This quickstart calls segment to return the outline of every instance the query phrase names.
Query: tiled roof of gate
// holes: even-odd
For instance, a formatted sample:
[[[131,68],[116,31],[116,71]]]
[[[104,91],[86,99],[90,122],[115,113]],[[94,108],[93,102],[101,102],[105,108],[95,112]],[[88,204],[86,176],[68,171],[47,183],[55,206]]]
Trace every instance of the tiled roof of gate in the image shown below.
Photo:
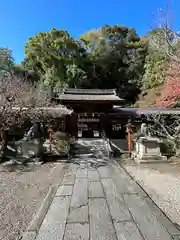
[[[113,110],[116,112],[118,112],[126,115],[126,114],[128,115],[129,113],[138,115],[159,114],[157,113],[161,114],[169,115],[174,114],[179,114],[180,116],[180,108],[121,108],[118,106],[114,106]]]
[[[84,89],[68,88],[70,89],[66,89],[64,92],[64,94],[81,94],[85,95],[83,94],[92,95],[116,95],[116,90],[114,89]]]
[[[67,89],[62,93],[57,94],[57,98],[61,100],[65,100],[80,101],[112,101],[121,102],[124,100],[122,99],[116,95],[116,91],[113,89],[75,89]]]
[[[54,107],[39,107],[38,109],[38,107],[33,110],[34,111],[42,111],[47,114],[53,117],[62,117],[66,115],[71,115],[73,112],[73,110],[67,109],[67,108],[60,105],[58,107],[58,105]],[[13,107],[14,108],[12,110],[16,111],[20,109],[19,107]],[[21,109],[26,111],[29,108],[25,108]]]

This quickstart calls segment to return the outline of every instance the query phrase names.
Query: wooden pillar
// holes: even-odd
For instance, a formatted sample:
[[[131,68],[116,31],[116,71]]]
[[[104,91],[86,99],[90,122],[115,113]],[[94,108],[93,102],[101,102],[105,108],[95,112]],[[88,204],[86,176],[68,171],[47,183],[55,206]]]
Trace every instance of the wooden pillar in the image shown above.
[[[104,114],[100,114],[100,135],[104,134],[103,133],[103,131],[106,135],[107,133],[107,115],[103,113]]]
[[[78,138],[78,133],[77,118],[77,114],[76,113],[72,113],[71,118],[70,125],[71,123],[72,129],[72,135],[76,138]]]
[[[67,133],[69,133],[69,115],[66,115],[64,118],[64,131]]]

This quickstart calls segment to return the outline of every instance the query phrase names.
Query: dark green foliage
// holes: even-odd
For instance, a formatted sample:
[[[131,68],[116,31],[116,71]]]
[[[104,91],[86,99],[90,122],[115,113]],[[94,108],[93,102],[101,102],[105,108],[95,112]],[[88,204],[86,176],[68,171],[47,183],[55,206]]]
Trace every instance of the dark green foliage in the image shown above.
[[[32,70],[38,75],[40,80],[45,84],[54,88],[59,87],[95,88],[116,88],[119,94],[122,97],[126,98],[128,102],[134,102],[137,97],[144,69],[144,62],[146,54],[146,45],[145,41],[141,40],[134,29],[132,29],[118,25],[111,27],[106,25],[101,28],[87,33],[78,40],[74,40],[66,31],[53,29],[49,32],[40,33],[29,39],[25,47],[25,57],[23,64],[26,68]]]
[[[142,79],[142,83],[143,89],[150,89],[158,86],[163,84],[164,82],[165,76],[166,62],[164,57],[159,55],[158,53],[154,52],[153,53],[151,52],[146,56],[144,68],[145,68],[145,72]]]
[[[0,67],[7,70],[11,67],[16,75],[28,77],[31,81],[38,82],[53,89],[62,87],[81,88],[115,88],[120,96],[125,99],[127,105],[131,105],[135,103],[140,92],[149,89],[156,88],[164,83],[166,64],[166,59],[158,52],[153,51],[151,47],[151,42],[159,32],[158,28],[149,32],[145,38],[140,38],[134,29],[118,25],[112,26],[106,25],[102,27],[86,33],[76,40],[65,30],[61,30],[53,29],[49,32],[41,32],[29,39],[25,47],[25,58],[21,65],[15,65],[11,56],[11,52],[0,49]],[[5,51],[8,61],[2,61]]]

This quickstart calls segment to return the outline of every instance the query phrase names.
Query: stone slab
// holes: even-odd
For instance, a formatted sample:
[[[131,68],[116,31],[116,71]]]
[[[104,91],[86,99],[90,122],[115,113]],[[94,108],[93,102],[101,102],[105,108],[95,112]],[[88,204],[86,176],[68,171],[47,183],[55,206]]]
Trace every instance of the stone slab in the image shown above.
[[[77,169],[80,167],[76,164],[72,164],[72,163],[68,165],[65,165],[66,171],[64,175],[64,176],[75,175],[76,175]]]
[[[62,185],[74,185],[75,181],[75,175],[67,175],[69,176],[65,176],[62,181],[61,184]]]
[[[122,197],[118,192],[114,183],[112,179],[103,179],[102,182],[103,187],[105,192],[107,201],[110,211],[113,221],[127,221],[132,219],[132,218],[127,207],[125,205],[124,201]]]
[[[76,208],[81,207],[79,206],[84,206],[88,204],[88,183],[87,179],[76,179],[75,183],[72,197],[71,202],[71,207]]]
[[[64,196],[66,197],[55,197],[47,214],[41,226],[38,234],[36,240],[56,240],[54,239],[62,240],[63,238],[65,228],[66,220],[68,215],[70,202],[70,197],[68,196]]]
[[[117,235],[118,240],[144,240],[142,236],[139,231],[139,230],[134,222],[115,222],[114,224]]]
[[[99,239],[108,240],[117,240],[117,239],[113,224],[111,219],[110,216],[107,204],[105,199],[101,198],[93,198],[89,200],[89,206],[90,226],[90,232],[91,240]]]
[[[124,179],[127,180],[131,180],[132,179],[127,173],[121,166],[118,162],[114,161],[112,161],[112,162],[109,166],[111,170],[111,174],[113,169],[113,172],[119,175]]]
[[[76,208],[74,208],[70,207],[70,210],[69,215],[67,221],[69,223],[88,223],[89,219],[88,218],[88,205],[84,206],[83,206]]]
[[[167,231],[164,227],[158,220],[155,215],[155,214],[152,213],[148,205],[140,196],[136,195],[129,195],[125,194],[124,197],[126,203],[131,213],[141,232],[144,238],[147,240],[157,239],[170,240],[171,238],[170,234]]]
[[[89,197],[92,198],[101,198],[105,197],[102,186],[100,182],[89,182]]]
[[[73,191],[73,185],[62,185],[64,186],[60,186],[57,191],[56,194],[56,196],[71,196]]]
[[[71,163],[72,164],[66,165],[66,171],[64,175],[64,176],[75,175],[76,175],[77,170],[79,167],[79,165]]]
[[[88,170],[88,180],[91,181],[100,181],[99,175],[97,170]]]
[[[28,231],[31,232],[33,231],[38,232],[39,229],[42,224],[42,222],[43,222],[46,215],[50,207],[57,190],[58,186],[52,186],[49,190],[40,207],[35,216],[32,220],[28,227]]]
[[[136,182],[134,182],[126,172],[117,164],[116,165],[112,164],[110,167],[110,168],[112,172],[112,177],[117,187],[119,192],[123,194],[139,194],[140,196],[147,197],[147,194],[138,186]]]
[[[65,230],[65,225],[59,224],[56,224],[58,223],[51,225],[45,227],[47,228],[41,228],[37,236],[36,240],[63,240],[63,238]]]
[[[111,178],[111,174],[109,170],[108,166],[103,166],[105,167],[99,167],[98,169],[100,177],[101,178]]]
[[[87,168],[79,168],[77,171],[76,176],[77,180],[79,178],[87,178]]]
[[[159,206],[156,206],[150,198],[144,198],[144,199],[147,203],[152,212],[156,215],[157,218],[170,234],[171,235],[180,235],[180,232],[172,223],[165,215],[158,207]]]
[[[144,158],[146,157],[141,158],[135,157],[134,160],[136,163],[141,164],[146,164],[161,163],[168,163],[172,162],[168,160],[167,157],[163,156],[162,156],[157,159],[157,157],[153,156],[150,158],[151,157]]]
[[[63,240],[89,240],[89,224],[67,224],[66,226],[64,238]]]
[[[55,197],[43,222],[41,228],[46,228],[46,226],[52,226],[57,223],[60,224],[65,224],[68,215],[70,203],[70,197],[68,196],[64,196],[66,197]]]
[[[68,171],[69,172],[65,172],[64,177],[73,176],[71,175],[76,175],[76,173]]]

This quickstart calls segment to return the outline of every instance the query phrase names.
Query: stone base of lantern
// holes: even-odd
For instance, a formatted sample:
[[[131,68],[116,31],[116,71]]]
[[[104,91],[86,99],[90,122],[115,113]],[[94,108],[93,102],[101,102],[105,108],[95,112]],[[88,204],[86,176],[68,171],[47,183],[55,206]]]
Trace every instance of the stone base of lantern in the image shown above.
[[[138,163],[162,163],[166,162],[167,163],[168,161],[166,156],[162,156],[159,145],[159,139],[154,138],[150,137],[140,137],[136,142],[136,150],[134,154],[133,155],[133,159]]]

